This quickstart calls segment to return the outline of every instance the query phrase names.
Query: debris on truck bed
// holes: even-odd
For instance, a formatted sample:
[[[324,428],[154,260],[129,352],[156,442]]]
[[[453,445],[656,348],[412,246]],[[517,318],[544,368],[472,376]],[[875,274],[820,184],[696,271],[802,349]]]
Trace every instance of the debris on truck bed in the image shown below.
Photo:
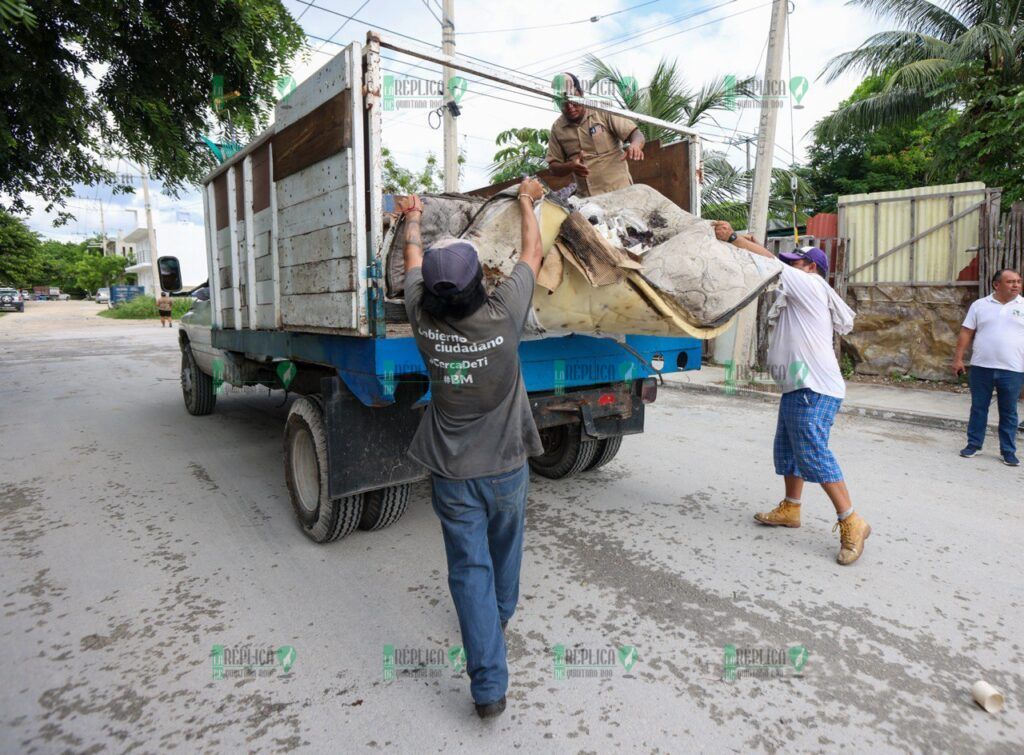
[[[726,329],[737,312],[756,297],[781,272],[780,262],[759,257],[716,239],[710,222],[684,211],[649,186],[636,184],[616,191],[566,203],[547,197],[537,209],[545,254],[534,299],[533,316],[526,327],[534,332],[572,332],[603,335],[619,334],[683,335],[710,339]],[[463,195],[426,196],[421,224],[424,246],[453,235],[472,240],[479,252],[487,286],[493,286],[509,273],[519,257],[520,211],[513,188],[487,199]],[[402,297],[404,234],[399,226],[386,240],[389,298]],[[466,217],[472,218],[459,232],[453,233],[454,224]]]

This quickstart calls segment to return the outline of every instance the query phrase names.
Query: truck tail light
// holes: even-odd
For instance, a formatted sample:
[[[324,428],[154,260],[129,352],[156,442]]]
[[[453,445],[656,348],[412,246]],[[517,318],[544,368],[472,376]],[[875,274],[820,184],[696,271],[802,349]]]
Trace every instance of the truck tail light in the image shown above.
[[[657,381],[651,377],[643,380],[641,391],[641,401],[646,404],[655,402],[657,395]]]
[[[604,393],[599,396],[598,403],[601,406],[606,406],[611,405],[616,403],[617,399],[615,393]]]

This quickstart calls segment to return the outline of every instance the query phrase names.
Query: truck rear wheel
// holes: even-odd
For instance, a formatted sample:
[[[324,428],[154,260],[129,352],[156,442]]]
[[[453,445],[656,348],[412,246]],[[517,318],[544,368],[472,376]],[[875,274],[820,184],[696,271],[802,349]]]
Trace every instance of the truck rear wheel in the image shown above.
[[[614,459],[618,452],[621,446],[623,436],[614,436],[598,441],[598,445],[593,459],[587,468],[588,471],[597,469],[605,465]]]
[[[213,412],[216,400],[212,377],[202,372],[198,366],[190,347],[187,343],[182,345],[181,372],[181,383],[184,402],[188,412],[195,416],[209,415]]]
[[[328,462],[326,433],[321,402],[313,397],[302,397],[292,404],[285,426],[284,449],[285,476],[293,508],[304,533],[317,543],[331,542],[350,534],[360,522],[363,506],[363,494],[334,499],[328,497]]]
[[[570,477],[587,468],[591,464],[598,449],[598,440],[582,439],[579,424],[566,424],[540,430],[540,435],[544,450],[543,454],[529,459],[530,467],[539,475],[553,479]]]
[[[408,504],[410,486],[406,484],[388,487],[364,493],[363,511],[359,525],[360,530],[373,531],[385,528],[397,522],[405,512]]]

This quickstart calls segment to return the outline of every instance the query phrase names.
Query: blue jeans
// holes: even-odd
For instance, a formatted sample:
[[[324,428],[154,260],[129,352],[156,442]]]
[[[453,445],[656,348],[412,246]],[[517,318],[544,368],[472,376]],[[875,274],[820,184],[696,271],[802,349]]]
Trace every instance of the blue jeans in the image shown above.
[[[978,449],[982,448],[987,427],[988,414],[994,388],[996,392],[999,415],[1000,454],[1015,453],[1018,417],[1017,404],[1024,382],[1024,372],[973,366],[970,369],[969,380],[972,402],[968,427],[968,444]]]
[[[517,605],[529,474],[528,464],[519,469],[493,477],[464,480],[455,480],[432,475],[433,507],[441,522],[448,566],[448,582],[458,616],[471,684],[471,695],[477,704],[495,703],[506,694],[508,683],[506,650],[501,624],[511,618]]]

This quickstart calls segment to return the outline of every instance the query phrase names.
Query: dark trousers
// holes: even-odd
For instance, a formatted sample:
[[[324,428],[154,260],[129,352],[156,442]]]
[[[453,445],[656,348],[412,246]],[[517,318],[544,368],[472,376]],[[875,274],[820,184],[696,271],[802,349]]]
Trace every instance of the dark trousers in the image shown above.
[[[529,466],[525,464],[519,469],[493,477],[465,480],[455,480],[432,475],[433,506],[441,522],[447,559],[449,587],[457,612],[471,685],[471,694],[476,704],[494,703],[505,695],[508,684],[506,650],[501,623],[509,620],[515,611],[518,597],[529,473]]]
[[[1000,454],[1015,453],[1018,418],[1017,405],[1024,382],[1024,372],[971,366],[969,380],[972,402],[968,427],[968,445],[981,449],[983,445],[993,390],[996,392],[999,417]]]

